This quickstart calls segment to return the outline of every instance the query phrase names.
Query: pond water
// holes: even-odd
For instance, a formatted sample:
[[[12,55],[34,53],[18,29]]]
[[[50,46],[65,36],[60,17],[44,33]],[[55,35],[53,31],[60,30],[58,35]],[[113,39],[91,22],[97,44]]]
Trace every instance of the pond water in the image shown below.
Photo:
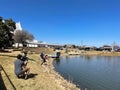
[[[77,86],[81,88],[81,90],[120,90],[120,57],[101,56],[64,56],[66,57],[62,57],[59,59],[54,60],[53,64],[55,68],[55,70],[61,74],[64,78],[71,81],[77,85]]]

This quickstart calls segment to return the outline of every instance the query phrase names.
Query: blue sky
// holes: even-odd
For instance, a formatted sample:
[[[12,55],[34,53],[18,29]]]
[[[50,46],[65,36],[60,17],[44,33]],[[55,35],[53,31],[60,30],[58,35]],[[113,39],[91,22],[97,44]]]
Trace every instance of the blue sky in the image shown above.
[[[120,38],[119,40],[120,32],[120,0],[0,0],[0,16],[1,16],[5,19],[11,18],[16,22],[20,21],[23,29],[28,31],[34,35],[35,39],[39,40],[40,41],[44,41],[48,43],[65,44],[74,44],[79,45],[83,44],[84,45],[97,46],[101,46],[105,44],[107,44],[112,45],[114,41],[115,42],[120,45]]]

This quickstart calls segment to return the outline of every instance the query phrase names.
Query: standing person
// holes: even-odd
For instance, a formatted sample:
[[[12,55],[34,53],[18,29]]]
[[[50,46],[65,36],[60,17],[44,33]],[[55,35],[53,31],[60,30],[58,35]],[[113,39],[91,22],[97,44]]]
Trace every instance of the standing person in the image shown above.
[[[30,71],[30,68],[23,68],[23,65],[26,64],[26,61],[23,61],[21,60],[22,56],[23,55],[19,54],[17,56],[17,60],[14,61],[14,71],[17,77],[20,78],[24,77],[26,80],[28,76]]]
[[[44,53],[42,53],[41,52],[40,57],[42,60],[41,66],[42,65],[46,62],[46,59]]]

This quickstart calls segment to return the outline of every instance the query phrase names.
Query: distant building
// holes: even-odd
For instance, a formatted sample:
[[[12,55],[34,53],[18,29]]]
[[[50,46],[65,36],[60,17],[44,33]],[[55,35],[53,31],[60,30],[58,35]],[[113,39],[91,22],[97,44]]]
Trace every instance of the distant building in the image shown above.
[[[112,46],[106,45],[105,45],[102,47],[104,51],[105,50],[111,51],[112,50]]]
[[[31,41],[27,41],[27,47],[38,47],[38,41],[36,40],[32,40],[34,41],[29,42]]]
[[[42,41],[40,42],[36,41],[38,40],[35,40],[31,41],[25,41],[27,42],[26,45],[28,47],[49,47],[60,48],[64,46],[57,44],[47,44],[47,43]],[[22,23],[18,22],[14,25],[16,25],[16,30],[15,28],[14,35],[16,31],[19,30],[23,30],[21,26],[21,24]],[[16,43],[12,46],[17,47],[18,47],[19,44],[19,47],[23,47],[23,44],[21,43]]]

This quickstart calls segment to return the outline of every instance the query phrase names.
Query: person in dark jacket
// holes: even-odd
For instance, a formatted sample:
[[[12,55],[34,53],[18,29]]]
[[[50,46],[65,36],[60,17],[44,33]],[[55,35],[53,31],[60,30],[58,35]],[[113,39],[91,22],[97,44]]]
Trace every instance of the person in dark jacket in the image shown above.
[[[41,52],[40,57],[42,60],[41,66],[42,65],[46,62],[46,59],[44,53],[42,53]]]
[[[28,60],[27,53],[28,52],[24,52],[24,54],[21,60],[24,61]]]

